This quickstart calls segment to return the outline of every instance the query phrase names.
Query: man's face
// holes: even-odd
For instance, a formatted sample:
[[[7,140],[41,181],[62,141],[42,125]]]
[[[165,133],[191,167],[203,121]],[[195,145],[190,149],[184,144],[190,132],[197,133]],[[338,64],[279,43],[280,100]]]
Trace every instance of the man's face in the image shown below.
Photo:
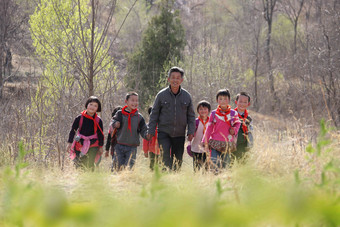
[[[171,88],[176,89],[178,89],[181,84],[183,81],[183,77],[182,77],[180,72],[172,72],[169,77],[168,80],[168,81],[171,86]]]

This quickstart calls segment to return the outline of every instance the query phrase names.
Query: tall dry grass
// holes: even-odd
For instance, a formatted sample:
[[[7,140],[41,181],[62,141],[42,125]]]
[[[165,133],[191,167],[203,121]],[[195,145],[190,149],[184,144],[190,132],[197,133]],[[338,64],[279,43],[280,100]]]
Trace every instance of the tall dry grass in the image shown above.
[[[35,166],[33,163],[25,165],[25,156],[19,157],[15,166],[1,167],[0,194],[0,226],[167,226],[293,226],[336,226],[340,224],[340,157],[339,134],[335,131],[329,130],[323,125],[317,135],[316,130],[296,124],[290,125],[260,116],[254,118],[262,120],[255,127],[255,145],[249,153],[246,164],[236,163],[229,169],[216,176],[211,173],[193,172],[192,159],[185,153],[182,171],[175,173],[150,172],[147,161],[140,150],[134,171],[124,171],[114,175],[110,171],[110,159],[104,159],[95,172],[75,170],[69,159],[64,168]],[[313,146],[309,145],[313,139]]]

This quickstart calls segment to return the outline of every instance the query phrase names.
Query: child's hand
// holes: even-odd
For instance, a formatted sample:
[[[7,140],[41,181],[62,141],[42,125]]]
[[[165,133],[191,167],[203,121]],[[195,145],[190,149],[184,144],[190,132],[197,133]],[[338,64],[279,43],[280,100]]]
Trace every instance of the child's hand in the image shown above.
[[[66,149],[67,152],[71,152],[70,151],[72,144],[73,143],[68,143]]]
[[[206,153],[206,162],[209,163],[211,159],[209,150],[204,152]]]
[[[105,154],[105,158],[109,157],[109,150],[106,150]]]
[[[116,128],[120,128],[120,122],[118,120],[116,123],[115,121],[114,127]]]
[[[101,156],[103,153],[103,148],[101,147],[100,146],[98,151],[100,154]]]
[[[145,159],[146,158],[148,158],[148,152],[144,152]]]
[[[229,130],[229,133],[232,135],[236,134],[235,133],[235,131],[233,127],[232,126]]]
[[[192,140],[194,136],[191,134],[189,134],[188,137],[188,141],[192,141]]]
[[[209,152],[209,147],[208,143],[204,143],[204,148],[205,152]]]

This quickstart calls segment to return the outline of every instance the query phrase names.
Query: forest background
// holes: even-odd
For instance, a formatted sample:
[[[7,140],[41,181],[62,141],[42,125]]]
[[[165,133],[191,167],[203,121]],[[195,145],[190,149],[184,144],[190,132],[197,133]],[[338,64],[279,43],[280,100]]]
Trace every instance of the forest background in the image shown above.
[[[183,87],[191,93],[194,105],[204,98],[216,107],[215,96],[218,89],[227,88],[232,92],[231,104],[239,91],[248,91],[252,98],[250,110],[254,120],[257,141],[251,161],[257,170],[271,176],[294,176],[296,168],[302,170],[302,175],[311,177],[309,182],[320,186],[325,178],[336,179],[339,175],[339,154],[340,98],[340,2],[336,0],[130,0],[124,1],[108,0],[0,0],[0,116],[0,167],[10,166],[15,168],[19,176],[23,162],[35,169],[54,170],[62,174],[74,170],[65,150],[69,129],[74,119],[83,109],[86,99],[91,95],[97,95],[103,104],[101,116],[106,132],[114,106],[123,105],[126,92],[133,90],[140,94],[140,110],[147,119],[147,109],[160,89],[167,85],[166,73],[171,66],[177,65],[185,69]],[[138,179],[145,184],[151,176],[140,179],[139,173],[146,171],[138,170],[131,174],[134,187]],[[321,149],[331,145],[334,153],[319,161]],[[334,179],[332,186],[333,193],[330,202],[339,195],[339,182]],[[151,186],[150,193],[159,190],[159,177]],[[220,180],[216,180],[217,194],[221,196]],[[322,218],[327,223],[335,223],[340,219]],[[102,165],[106,172],[108,165],[107,160]],[[210,183],[217,179],[204,177]],[[339,210],[339,200],[335,201],[335,207]],[[230,179],[230,172],[221,178]],[[179,180],[184,182],[187,176],[183,175]],[[67,182],[65,192],[71,186]],[[172,182],[172,176],[165,176]],[[199,180],[191,184],[203,183]],[[320,122],[323,118],[323,122],[320,131]],[[300,178],[295,174],[298,183]],[[331,170],[332,174],[324,173]]]

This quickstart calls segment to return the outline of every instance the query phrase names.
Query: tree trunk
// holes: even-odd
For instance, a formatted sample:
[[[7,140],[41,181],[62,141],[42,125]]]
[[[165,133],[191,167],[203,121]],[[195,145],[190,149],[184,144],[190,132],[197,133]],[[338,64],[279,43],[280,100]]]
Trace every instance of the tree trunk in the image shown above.
[[[254,90],[255,88],[254,95],[254,106],[257,111],[259,110],[258,105],[258,68],[259,62],[258,51],[257,49],[255,64],[254,76],[255,80],[255,86]]]
[[[90,56],[89,61],[90,59],[89,68],[89,85],[88,83],[89,89],[89,96],[93,96],[94,94],[94,60],[95,58],[94,53],[94,49],[95,31],[95,15],[96,11],[95,4],[95,0],[93,0],[91,1],[92,13],[92,20],[91,33],[90,52]]]
[[[3,80],[3,75],[4,77],[3,72],[2,57],[0,57],[0,100],[2,99],[3,91],[3,85],[4,87]],[[0,55],[2,55],[1,52]]]
[[[264,11],[264,15],[265,19],[267,22],[268,28],[266,40],[266,45],[265,49],[267,65],[268,69],[268,75],[270,90],[270,95],[272,96],[271,101],[271,110],[274,111],[276,106],[278,106],[278,101],[279,101],[275,90],[274,81],[274,77],[272,67],[272,61],[270,52],[271,44],[271,37],[272,25],[274,10],[276,2],[276,0],[265,0],[263,1]]]
[[[275,109],[275,104],[277,101],[276,93],[274,83],[274,78],[273,74],[270,50],[271,43],[271,32],[272,24],[270,20],[268,23],[268,31],[266,41],[266,56],[268,71],[268,77],[270,85],[270,93],[272,97],[273,102],[271,104],[271,108],[273,112]]]
[[[298,20],[297,18],[294,22],[294,59],[295,57],[297,52],[297,30]],[[294,60],[295,63],[295,58]]]

